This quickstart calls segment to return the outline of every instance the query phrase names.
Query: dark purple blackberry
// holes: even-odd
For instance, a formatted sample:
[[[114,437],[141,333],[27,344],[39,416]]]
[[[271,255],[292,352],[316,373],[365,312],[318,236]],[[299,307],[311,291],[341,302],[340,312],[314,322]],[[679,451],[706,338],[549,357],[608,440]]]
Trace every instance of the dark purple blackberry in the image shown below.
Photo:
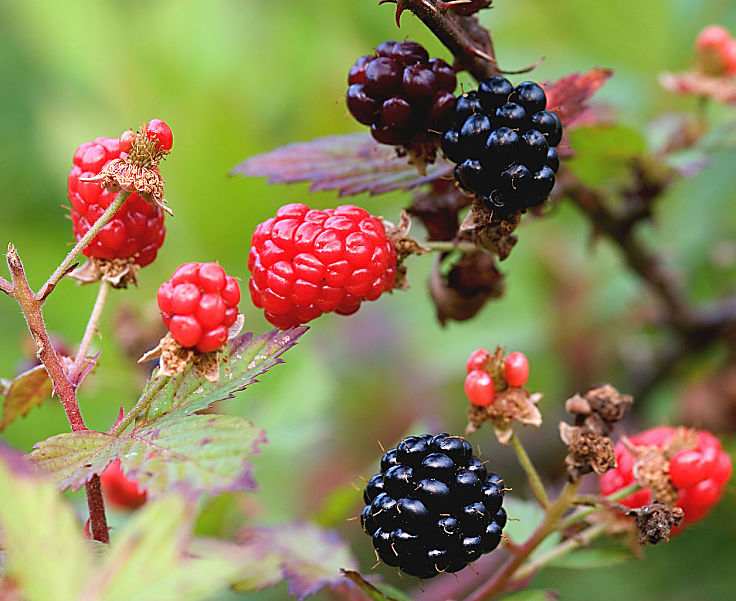
[[[409,41],[388,41],[378,45],[375,56],[361,56],[349,71],[348,81],[347,106],[352,115],[361,123],[371,126],[371,133],[378,142],[415,149],[421,147],[429,160],[433,158],[441,133],[447,129],[455,101],[453,94],[456,86],[455,71],[441,59],[430,59],[426,50],[419,44]]]
[[[504,488],[502,479],[495,474],[488,474],[483,461],[472,455],[472,447],[463,437],[445,434],[406,437],[395,448],[386,452],[381,461],[381,472],[369,480],[364,491],[365,506],[361,513],[361,527],[372,539],[374,547],[380,559],[407,574],[426,579],[443,572],[456,572],[498,546],[506,520],[506,514],[502,507]]]
[[[467,92],[456,99],[450,120],[452,125],[445,130],[442,141],[442,147],[446,157],[456,165],[454,175],[459,186],[483,200],[495,211],[502,212],[522,211],[542,203],[549,197],[559,165],[559,158],[555,148],[561,140],[562,130],[560,119],[554,112],[546,109],[546,96],[541,86],[532,82],[525,82],[514,88],[508,80],[498,75],[482,80],[477,91]]]

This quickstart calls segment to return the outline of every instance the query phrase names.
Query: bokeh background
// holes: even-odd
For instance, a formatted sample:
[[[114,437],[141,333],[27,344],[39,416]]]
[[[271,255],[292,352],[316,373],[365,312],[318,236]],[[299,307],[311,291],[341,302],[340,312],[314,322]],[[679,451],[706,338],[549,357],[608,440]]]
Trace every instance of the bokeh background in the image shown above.
[[[331,193],[308,194],[308,185],[268,186],[264,180],[227,176],[230,169],[246,157],[291,142],[362,130],[345,109],[346,73],[355,59],[386,39],[413,38],[447,61],[450,54],[407,12],[398,31],[391,6],[368,0],[338,0],[261,2],[256,0],[0,1],[0,243],[15,243],[34,287],[40,285],[65,254],[73,238],[66,208],[66,179],[75,147],[100,135],[114,136],[154,117],[164,118],[174,130],[174,151],[162,168],[174,217],[167,221],[167,239],[155,263],[140,272],[140,287],[113,293],[101,326],[103,351],[97,370],[80,393],[81,408],[90,428],[108,429],[121,406],[133,405],[147,374],[133,361],[161,335],[154,291],[182,261],[218,261],[246,285],[248,241],[255,226],[290,201],[325,209],[347,201]],[[564,448],[555,437],[563,399],[597,382],[608,381],[626,393],[638,364],[662,350],[667,335],[640,322],[652,305],[638,278],[626,271],[616,249],[603,240],[592,244],[589,225],[577,209],[563,201],[547,219],[526,219],[519,231],[519,244],[502,268],[507,275],[507,293],[470,321],[439,327],[425,284],[433,259],[419,256],[409,260],[410,289],[367,304],[353,317],[322,316],[281,364],[227,406],[267,430],[270,444],[255,464],[260,493],[206,500],[198,527],[201,533],[230,536],[240,525],[312,518],[348,537],[366,572],[374,562],[370,543],[347,518],[359,514],[360,496],[349,484],[376,471],[380,441],[391,446],[405,433],[430,430],[462,432],[465,426],[464,361],[473,348],[500,346],[525,352],[533,366],[529,387],[543,392],[544,428],[520,433],[552,486],[559,485]],[[686,69],[693,60],[692,41],[703,26],[718,22],[736,32],[736,5],[730,0],[644,0],[600,3],[581,0],[500,0],[481,17],[492,32],[501,67],[514,70],[544,59],[532,76],[541,81],[603,65],[616,73],[595,98],[611,107],[622,124],[640,133],[643,146],[656,143],[663,114],[694,111],[695,101],[667,94],[656,81],[660,71]],[[736,531],[736,496],[732,485],[718,510],[668,545],[646,550],[643,559],[611,567],[581,571],[549,569],[534,582],[558,590],[562,599],[712,601],[733,599],[736,575],[731,567]],[[734,288],[736,280],[736,150],[717,143],[709,164],[693,178],[677,182],[657,207],[656,223],[641,230],[650,245],[660,248],[672,269],[681,274],[693,298],[706,301]],[[680,421],[683,401],[723,361],[724,349],[713,348],[697,356],[640,402],[629,429]],[[57,288],[44,309],[49,330],[71,349],[79,343],[96,291],[67,282]],[[31,358],[21,312],[10,299],[0,298],[0,376],[12,378]],[[27,453],[35,441],[68,429],[61,407],[51,401],[1,433],[4,440]],[[484,429],[470,438],[522,497],[529,495],[511,454]],[[347,199],[391,220],[412,201],[408,192]],[[735,112],[713,106],[706,115],[717,137],[734,126]],[[270,327],[244,295],[246,327],[259,334]],[[408,590],[416,584],[378,567],[384,578]],[[282,587],[253,596],[269,600],[285,597]],[[733,434],[724,432],[724,446],[734,450]]]

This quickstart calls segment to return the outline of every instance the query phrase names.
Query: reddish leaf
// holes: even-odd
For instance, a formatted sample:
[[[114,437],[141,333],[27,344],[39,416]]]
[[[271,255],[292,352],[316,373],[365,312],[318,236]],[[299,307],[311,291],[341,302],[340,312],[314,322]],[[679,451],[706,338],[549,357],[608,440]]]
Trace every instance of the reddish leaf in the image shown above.
[[[585,73],[575,73],[565,76],[553,83],[548,83],[544,86],[547,96],[547,106],[558,114],[565,129],[571,129],[584,123],[589,124],[591,114],[587,102],[594,93],[613,75],[613,71],[609,69],[595,68]]]
[[[0,430],[4,429],[13,421],[19,417],[25,416],[32,408],[41,404],[47,399],[51,397],[53,385],[44,367],[39,365],[21,374],[10,383],[5,392],[5,398],[2,421],[0,425]]]
[[[408,163],[406,157],[398,157],[394,148],[376,143],[367,133],[352,134],[321,137],[308,142],[293,143],[276,149],[270,152],[250,157],[233,168],[230,174],[257,177],[269,177],[269,183],[291,183],[311,181],[310,191],[325,190],[338,190],[340,196],[356,195],[365,192],[374,195],[397,189],[410,189],[443,177],[451,177],[453,167],[450,163],[440,158],[428,166],[426,176],[419,175],[414,167]]]

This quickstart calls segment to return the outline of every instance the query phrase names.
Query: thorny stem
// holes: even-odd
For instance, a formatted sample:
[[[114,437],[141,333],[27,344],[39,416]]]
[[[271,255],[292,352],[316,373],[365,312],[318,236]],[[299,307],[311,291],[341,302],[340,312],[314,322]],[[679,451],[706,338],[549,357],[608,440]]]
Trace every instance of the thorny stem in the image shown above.
[[[115,425],[109,432],[110,435],[117,436],[121,435],[125,430],[147,407],[151,399],[170,381],[170,376],[162,376],[151,387],[137,402],[118,424]]]
[[[515,552],[496,573],[493,577],[468,596],[465,601],[483,601],[492,597],[496,594],[506,590],[514,579],[517,571],[536,548],[545,540],[548,535],[557,530],[559,520],[569,507],[579,487],[579,483],[568,483],[563,489],[558,498],[548,507],[544,518],[529,538],[523,543],[514,548]]]
[[[89,347],[94,336],[98,331],[98,327],[104,306],[108,297],[110,285],[105,279],[100,280],[98,292],[95,303],[78,350],[76,356],[75,361],[70,373],[69,378],[77,387],[80,383],[77,380],[84,364]]]
[[[13,282],[12,295],[20,306],[36,345],[37,356],[44,366],[52,381],[54,390],[59,397],[73,431],[82,431],[87,430],[78,405],[75,388],[68,376],[49,338],[42,313],[43,299],[34,294],[28,282],[21,259],[11,243],[8,248],[7,261]],[[108,543],[109,537],[99,477],[95,476],[86,486],[86,491],[90,515],[91,529],[95,540]]]
[[[522,444],[516,432],[513,432],[510,439],[511,444],[523,469],[527,475],[530,487],[535,497],[543,508],[547,509],[552,504],[542,483],[539,475],[530,458]]]
[[[398,26],[400,14],[406,9],[416,15],[454,55],[457,67],[467,70],[477,81],[500,73],[496,63],[492,43],[487,31],[478,22],[476,17],[459,15],[450,10],[440,8],[438,0],[379,0],[379,4],[388,3],[396,4],[396,20]]]
[[[74,262],[82,251],[94,237],[110,220],[126,201],[131,192],[120,191],[115,199],[68,254],[47,281],[41,288],[36,296],[40,301],[44,301],[58,283],[69,271],[72,267]]]

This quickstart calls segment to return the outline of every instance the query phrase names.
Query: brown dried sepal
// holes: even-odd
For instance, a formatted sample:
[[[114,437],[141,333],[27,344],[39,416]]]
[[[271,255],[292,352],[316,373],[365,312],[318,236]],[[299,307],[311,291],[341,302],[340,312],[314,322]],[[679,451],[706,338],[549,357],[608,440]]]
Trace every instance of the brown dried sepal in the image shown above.
[[[638,541],[640,545],[651,544],[656,544],[669,541],[672,528],[679,526],[684,516],[682,508],[655,500],[649,505],[636,509],[631,509],[626,515],[635,517],[635,524],[638,534]]]
[[[386,236],[391,242],[397,254],[396,277],[393,288],[403,290],[408,289],[409,285],[407,275],[407,269],[404,263],[405,259],[412,255],[421,255],[431,253],[431,250],[413,238],[408,235],[411,228],[411,219],[406,211],[402,209],[400,213],[400,219],[397,225],[385,223]]]
[[[401,147],[397,147],[397,156],[406,156],[409,164],[413,165],[419,173],[423,176],[427,174],[427,166],[434,163],[436,158],[440,142],[439,135],[433,133],[417,134],[411,138],[406,146]]]
[[[619,393],[612,385],[605,384],[591,389],[584,396],[576,395],[567,400],[565,406],[566,411],[576,416],[576,425],[581,426],[593,416],[599,417],[602,423],[601,434],[609,434],[614,424],[624,418],[626,414],[633,404],[633,397]]]
[[[461,193],[455,185],[453,180],[447,179],[437,179],[415,193],[413,203],[408,211],[411,215],[420,219],[427,231],[429,240],[436,241],[449,241],[455,239],[459,228],[458,215],[459,211],[471,204],[472,199]]]
[[[174,214],[166,204],[164,196],[164,180],[159,170],[155,167],[149,167],[134,164],[119,158],[111,161],[95,176],[87,178],[80,178],[80,181],[100,183],[103,187],[112,192],[123,190],[140,194],[143,198],[157,205],[170,214]]]
[[[68,274],[68,277],[77,280],[79,285],[84,284],[93,283],[102,280],[107,281],[114,288],[120,289],[125,288],[129,285],[138,285],[138,272],[141,268],[135,261],[135,257],[131,257],[122,259],[103,259],[95,257],[91,257],[85,263]]]
[[[542,424],[542,417],[537,405],[542,396],[540,393],[531,394],[523,388],[515,387],[509,387],[504,390],[496,393],[494,400],[489,406],[481,407],[470,404],[468,410],[469,423],[466,428],[466,433],[470,434],[479,428],[485,422],[489,422],[493,426],[495,435],[500,443],[506,445],[509,441],[513,432],[513,424],[517,422],[538,427]]]
[[[562,421],[559,426],[561,439],[568,447],[569,452],[565,459],[565,463],[568,477],[571,482],[577,481],[584,475],[591,472],[602,474],[616,466],[616,461],[613,443],[608,436],[599,433],[587,427],[572,426]]]
[[[628,440],[624,438],[623,441],[627,448],[636,458],[633,469],[633,475],[637,482],[644,488],[651,489],[652,499],[671,504],[675,502],[679,495],[677,490],[669,480],[669,461],[664,450],[656,447],[640,446],[636,447],[629,445]]]
[[[458,229],[460,233],[467,232],[471,234],[473,242],[480,248],[484,249],[498,256],[500,261],[507,258],[518,239],[513,233],[519,222],[521,215],[521,210],[509,213],[497,214],[476,198],[469,212]]]
[[[182,372],[191,364],[197,376],[202,376],[210,382],[218,382],[220,375],[219,370],[220,352],[201,353],[193,349],[182,347],[168,332],[160,341],[158,346],[142,356],[137,362],[140,363],[157,358],[160,359],[158,370],[155,377],[168,376],[173,376]]]

